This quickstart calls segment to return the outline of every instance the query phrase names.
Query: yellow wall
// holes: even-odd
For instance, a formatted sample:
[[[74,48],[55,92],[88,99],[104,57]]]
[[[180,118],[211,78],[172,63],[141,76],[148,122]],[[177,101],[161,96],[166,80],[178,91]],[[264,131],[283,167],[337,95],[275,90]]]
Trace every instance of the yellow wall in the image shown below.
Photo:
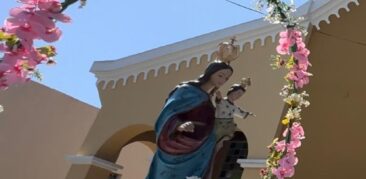
[[[363,109],[366,105],[363,93],[366,89],[366,84],[363,73],[366,63],[363,57],[365,50],[365,46],[327,36],[313,29],[308,46],[311,51],[310,57],[313,67],[309,70],[316,75],[311,78],[311,84],[305,88],[311,95],[310,100],[312,104],[309,108],[304,110],[303,121],[307,137],[299,151],[300,162],[297,168],[295,178],[305,179],[314,178],[361,178],[363,174],[366,146],[363,141],[366,136],[362,132],[366,125],[363,119]],[[177,72],[174,65],[166,69],[160,69],[156,78],[150,71],[147,80],[143,80],[141,74],[137,79],[136,84],[131,77],[124,87],[121,80],[117,82],[116,88],[112,88],[113,82],[108,83],[107,88],[103,89],[103,83],[98,84],[102,107],[79,153],[85,155],[94,155],[112,162],[116,162],[120,151],[135,137],[144,133],[149,133],[145,139],[151,141],[154,122],[169,92],[179,82],[196,78],[208,64],[207,59],[214,59],[214,55],[209,54],[201,57],[201,63],[197,65],[197,59],[193,60],[188,68],[182,63]],[[267,157],[268,151],[266,147],[272,140],[283,109],[283,100],[278,94],[284,83],[284,71],[273,71],[269,65],[269,58],[271,54],[275,54],[276,43],[272,43],[268,37],[263,47],[258,41],[254,44],[254,49],[250,49],[248,44],[244,46],[244,50],[238,60],[232,63],[235,71],[229,82],[221,89],[224,94],[231,84],[237,82],[243,77],[252,77],[253,83],[244,97],[238,101],[238,105],[256,113],[258,117],[245,120],[236,119],[238,126],[246,135],[249,145],[249,159],[262,159]],[[351,14],[341,10],[341,19],[331,16],[331,24],[321,24],[321,31],[355,41],[366,42],[366,26],[360,22],[365,18],[366,8],[362,3],[360,7],[351,6]],[[243,177],[251,179],[258,178],[259,169],[245,169]],[[121,170],[121,174],[132,175],[136,172],[136,177],[140,167],[135,170]],[[122,157],[123,162],[128,163],[130,159]],[[152,154],[153,149],[142,154]],[[148,155],[141,160],[147,160]],[[89,170],[89,174],[96,171]],[[167,75],[163,72],[168,69]],[[83,172],[75,170],[74,173]],[[129,155],[123,152],[122,155]]]
[[[359,42],[366,43],[366,25],[364,21],[366,18],[366,4],[362,0],[360,6],[351,5],[351,12],[347,12],[343,9],[340,14],[340,20],[332,15],[330,24],[322,23],[320,31],[313,30],[309,46],[311,52],[310,59],[313,66],[310,71],[316,75],[311,78],[311,82],[306,90],[310,93],[311,106],[303,112],[303,121],[306,137],[302,147],[299,152],[300,161],[294,179],[346,179],[365,178],[366,143],[365,142],[366,135],[365,131],[366,125],[365,114],[366,100],[365,96],[366,86],[365,74],[366,60],[365,58],[366,46],[339,39],[341,38]],[[320,33],[323,32],[330,34],[337,37],[330,37]]]
[[[193,59],[188,68],[185,62],[179,65],[179,70],[175,71],[175,65],[159,70],[157,77],[153,76],[154,72],[150,71],[147,80],[143,80],[141,74],[134,84],[131,77],[125,86],[119,81],[114,89],[112,82],[108,84],[106,89],[102,89],[103,84],[98,84],[102,107],[100,111],[95,108],[75,100],[60,93],[33,82],[0,92],[0,102],[5,108],[5,112],[0,113],[0,168],[1,178],[21,179],[20,178],[41,179],[45,178],[62,179],[68,174],[71,179],[107,177],[109,172],[95,166],[73,165],[64,159],[64,155],[69,154],[94,155],[98,157],[125,166],[120,172],[125,177],[143,178],[155,148],[154,144],[140,141],[154,141],[153,125],[167,95],[179,82],[197,78],[207,65],[209,59],[214,59],[215,55],[208,54],[201,57],[201,63],[197,64],[198,59]],[[351,14],[341,10],[341,19],[331,16],[331,24],[321,24],[321,31],[313,30],[309,41],[310,57],[313,67],[309,70],[315,74],[306,90],[310,93],[311,106],[303,112],[303,122],[307,137],[299,151],[300,162],[296,171],[295,179],[324,178],[362,178],[365,167],[366,150],[364,129],[366,125],[363,112],[366,105],[364,91],[366,91],[365,70],[366,62],[363,57],[366,51],[365,45],[357,44],[351,41],[366,43],[366,27],[362,20],[366,18],[366,6],[362,3],[359,7],[351,6]],[[276,43],[272,43],[268,37],[263,47],[257,40],[252,50],[247,43],[239,59],[232,63],[235,71],[233,77],[222,89],[224,95],[231,84],[238,82],[243,77],[252,77],[253,84],[243,98],[238,101],[239,105],[257,114],[256,118],[245,120],[236,119],[238,126],[246,135],[249,145],[249,159],[261,159],[266,157],[268,153],[266,146],[271,142],[283,109],[283,102],[278,93],[283,85],[284,71],[273,71],[269,65],[269,56],[274,53]],[[246,169],[242,178],[250,179],[259,178],[257,169]],[[326,36],[320,32],[331,34],[339,38]],[[145,161],[138,167],[138,160]],[[140,157],[137,161],[133,156]]]
[[[0,114],[0,178],[5,179],[64,179],[71,165],[70,162],[65,160],[65,154],[75,154],[79,148],[96,116],[98,109],[74,99],[61,93],[34,82],[30,82],[23,85],[12,87],[5,91],[0,91],[0,102],[5,108],[4,112]]]

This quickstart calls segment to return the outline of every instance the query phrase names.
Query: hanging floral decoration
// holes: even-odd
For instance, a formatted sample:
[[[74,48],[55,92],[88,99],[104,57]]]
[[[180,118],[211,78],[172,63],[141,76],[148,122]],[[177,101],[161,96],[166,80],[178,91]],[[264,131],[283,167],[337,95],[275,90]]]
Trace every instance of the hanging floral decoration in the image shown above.
[[[0,53],[4,55],[0,59],[0,90],[7,89],[11,84],[26,82],[32,77],[39,79],[41,79],[41,75],[37,68],[39,64],[55,64],[56,49],[53,45],[49,45],[42,47],[35,47],[34,44],[35,40],[41,40],[49,43],[57,41],[61,36],[62,32],[56,25],[57,21],[65,23],[69,23],[72,19],[61,12],[69,5],[77,1],[78,0],[67,0],[61,4],[59,0],[17,0],[22,5],[12,8],[9,12],[10,17],[6,19],[4,25],[0,30]],[[80,5],[85,5],[86,0],[82,0]],[[3,109],[0,105],[0,113]]]
[[[283,88],[280,93],[287,106],[288,110],[286,114],[281,121],[284,126],[284,130],[279,138],[275,138],[272,143],[268,146],[270,153],[266,162],[267,167],[261,170],[260,174],[263,179],[269,179],[276,178],[281,179],[294,176],[295,171],[294,167],[298,164],[299,160],[296,154],[296,150],[301,146],[301,142],[305,137],[303,128],[301,124],[301,114],[302,108],[310,106],[310,102],[305,99],[309,96],[306,91],[300,92],[300,89],[309,83],[309,77],[313,75],[307,71],[310,65],[308,58],[310,51],[307,49],[302,36],[306,34],[306,30],[298,23],[303,19],[290,15],[296,10],[293,1],[289,4],[279,0],[258,0],[257,6],[259,10],[266,7],[268,15],[264,19],[273,24],[282,24],[286,29],[279,34],[280,38],[276,50],[278,54],[272,56],[273,63],[270,65],[275,69],[284,68],[288,70],[288,72],[284,79],[288,82]]]

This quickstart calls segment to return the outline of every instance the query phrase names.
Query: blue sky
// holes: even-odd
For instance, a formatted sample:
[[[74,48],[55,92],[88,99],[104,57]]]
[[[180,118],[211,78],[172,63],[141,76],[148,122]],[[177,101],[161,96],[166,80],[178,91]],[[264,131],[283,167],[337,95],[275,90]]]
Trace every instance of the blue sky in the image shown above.
[[[94,61],[111,60],[117,59],[162,46],[242,23],[255,19],[260,18],[262,15],[236,6],[223,0],[165,0],[141,1],[137,0],[129,1],[112,1],[88,0],[87,6],[82,9],[78,9],[76,4],[66,10],[65,13],[73,18],[72,23],[68,24],[58,24],[64,32],[61,40],[53,44],[58,50],[58,54],[56,57],[57,65],[53,66],[41,66],[40,69],[43,75],[43,81],[41,83],[94,106],[100,107],[100,103],[96,85],[96,79],[93,74],[88,71]],[[17,6],[16,0],[4,0],[1,2],[0,21],[8,17],[8,10],[12,7]],[[255,8],[255,0],[238,0],[234,1],[252,8]],[[307,0],[294,0],[297,5],[303,4]]]

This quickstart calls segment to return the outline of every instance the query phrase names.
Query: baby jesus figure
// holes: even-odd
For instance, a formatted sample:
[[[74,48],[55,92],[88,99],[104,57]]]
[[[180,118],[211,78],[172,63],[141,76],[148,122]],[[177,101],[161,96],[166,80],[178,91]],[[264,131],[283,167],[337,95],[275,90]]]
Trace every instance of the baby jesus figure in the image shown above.
[[[216,137],[217,141],[228,140],[232,138],[237,126],[234,121],[234,115],[241,118],[245,119],[249,116],[255,116],[255,114],[251,112],[246,111],[237,106],[233,103],[238,99],[246,92],[246,88],[251,85],[251,78],[243,78],[241,83],[232,85],[227,93],[227,97],[223,98],[220,91],[216,91],[216,97],[215,101],[216,105],[215,122],[215,129]]]

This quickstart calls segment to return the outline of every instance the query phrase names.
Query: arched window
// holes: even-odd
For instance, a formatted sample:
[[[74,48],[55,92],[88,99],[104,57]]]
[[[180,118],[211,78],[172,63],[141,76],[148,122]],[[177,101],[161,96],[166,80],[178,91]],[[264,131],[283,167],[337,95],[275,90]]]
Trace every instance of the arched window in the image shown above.
[[[238,159],[246,159],[248,154],[248,146],[247,139],[243,132],[241,131],[236,131],[234,134],[233,138],[230,140],[224,141],[223,147],[218,151],[215,158],[215,162],[213,171],[213,175],[212,179],[237,179],[241,178],[242,175],[244,170],[237,162]]]

